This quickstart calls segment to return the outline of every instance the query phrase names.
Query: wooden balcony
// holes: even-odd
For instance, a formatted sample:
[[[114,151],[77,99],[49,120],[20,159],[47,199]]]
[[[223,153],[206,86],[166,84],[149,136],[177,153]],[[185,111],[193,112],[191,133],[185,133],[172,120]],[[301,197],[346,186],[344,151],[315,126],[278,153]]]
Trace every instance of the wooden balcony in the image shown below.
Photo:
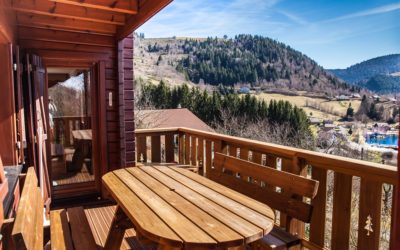
[[[392,219],[393,207],[393,188],[397,181],[397,171],[395,167],[314,152],[236,137],[184,128],[170,128],[166,129],[156,129],[136,130],[136,161],[142,163],[176,163],[197,167],[200,175],[211,177],[215,169],[213,160],[215,152],[219,152],[283,171],[289,172],[319,181],[319,188],[316,196],[312,201],[306,200],[313,208],[311,223],[304,223],[291,218],[276,210],[276,225],[286,228],[292,233],[302,238],[302,246],[311,249],[320,249],[324,248],[335,249],[393,249],[394,236]],[[263,196],[253,195],[250,191],[240,190],[247,195],[264,202]],[[255,184],[266,189],[263,182]],[[254,184],[254,179],[248,178],[249,183]],[[278,192],[285,192],[285,190],[274,189]]]

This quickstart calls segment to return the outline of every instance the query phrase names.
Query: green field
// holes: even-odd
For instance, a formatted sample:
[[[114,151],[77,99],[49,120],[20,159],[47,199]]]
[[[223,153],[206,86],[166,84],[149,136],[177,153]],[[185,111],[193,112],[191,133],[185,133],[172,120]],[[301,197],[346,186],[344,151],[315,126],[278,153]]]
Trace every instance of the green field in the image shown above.
[[[307,114],[307,115],[311,116],[310,113],[312,113],[312,116],[323,119],[331,119],[336,120],[345,115],[350,102],[356,113],[361,103],[361,100],[339,101],[331,101],[321,98],[315,98],[304,96],[291,96],[280,94],[261,93],[263,94],[257,94],[256,96],[269,102],[271,100],[280,100],[287,101],[296,106],[303,108]],[[307,107],[307,101],[310,106],[315,106],[319,105],[319,108]]]

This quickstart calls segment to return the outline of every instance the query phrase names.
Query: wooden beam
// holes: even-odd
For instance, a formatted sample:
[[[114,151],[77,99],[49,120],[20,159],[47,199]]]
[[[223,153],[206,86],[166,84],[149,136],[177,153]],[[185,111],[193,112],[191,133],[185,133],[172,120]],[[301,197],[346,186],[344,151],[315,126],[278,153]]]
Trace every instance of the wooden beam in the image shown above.
[[[50,0],[50,1],[58,3],[62,3],[77,6],[95,9],[114,12],[128,14],[134,15],[137,14],[138,7],[137,2],[138,1],[117,1],[119,0],[114,1],[107,6],[108,5],[100,5],[99,6],[98,1],[92,0],[86,0],[81,1],[81,0],[76,1],[72,0]],[[126,8],[121,7],[117,7],[121,4],[126,3],[130,4],[127,6],[124,4]],[[133,5],[128,3],[135,3]]]
[[[91,9],[83,7],[79,7],[60,3],[51,2],[47,0],[24,1],[22,0],[13,0],[13,3],[10,9],[20,12],[34,14],[45,15],[53,17],[58,17],[78,20],[94,22],[101,23],[118,25],[122,26],[125,22],[125,14],[111,13],[106,11]]]
[[[19,43],[22,48],[29,49],[37,49],[60,50],[66,51],[85,52],[89,52],[107,54],[111,57],[116,57],[116,53],[115,49],[101,46],[85,45],[74,43],[51,42],[45,41],[41,41],[26,39],[21,39],[20,38]]]
[[[18,34],[20,39],[27,39],[39,41],[60,42],[64,43],[79,44],[99,46],[110,47],[115,47],[115,42],[114,37],[101,35],[89,34],[67,31],[53,30],[38,28],[33,28],[19,27]]]
[[[173,1],[171,0],[148,0],[143,2],[143,4],[139,6],[139,11],[137,15],[132,16],[127,20],[126,25],[119,30],[117,34],[117,39],[120,40],[124,39],[153,16],[165,7],[170,3]]]
[[[46,15],[42,15],[28,14],[18,13],[17,16],[18,25],[21,26],[29,27],[48,28],[66,30],[76,30],[81,31],[87,33],[92,33],[107,34],[111,35],[116,33],[116,26],[111,24],[101,24],[93,22],[86,21],[74,19],[69,19],[57,17],[53,17]]]

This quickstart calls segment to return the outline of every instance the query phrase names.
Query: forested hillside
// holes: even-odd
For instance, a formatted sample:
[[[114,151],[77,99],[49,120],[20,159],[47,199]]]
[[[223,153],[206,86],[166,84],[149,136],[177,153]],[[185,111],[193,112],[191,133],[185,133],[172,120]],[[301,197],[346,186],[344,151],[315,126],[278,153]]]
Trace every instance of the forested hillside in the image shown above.
[[[392,54],[394,55],[389,55],[375,58],[356,64],[345,69],[340,69],[328,70],[338,77],[350,83],[357,83],[362,81],[366,81],[373,77],[377,75],[388,75],[393,73],[400,72],[400,54]]]
[[[159,39],[147,44],[144,48],[151,55],[155,55],[158,59],[156,63],[159,67],[166,65],[173,67],[184,76],[186,80],[196,84],[202,83],[206,84],[231,86],[241,84],[270,88],[315,92],[329,96],[333,96],[360,90],[356,88],[351,88],[345,83],[326,71],[314,61],[308,57],[284,44],[271,39],[259,36],[239,35],[232,39],[220,38],[194,39],[170,39],[166,42]]]
[[[396,92],[400,92],[400,75],[399,77],[400,69],[400,54],[392,54],[394,55],[389,55],[375,58],[359,63],[350,67],[346,69],[340,69],[330,70],[330,72],[334,74],[341,79],[349,83],[369,89],[369,90],[384,94],[392,93]]]
[[[362,84],[361,86],[378,93],[387,94],[399,93],[400,91],[400,77],[391,76],[385,75],[377,75],[375,76],[370,78],[367,82]]]

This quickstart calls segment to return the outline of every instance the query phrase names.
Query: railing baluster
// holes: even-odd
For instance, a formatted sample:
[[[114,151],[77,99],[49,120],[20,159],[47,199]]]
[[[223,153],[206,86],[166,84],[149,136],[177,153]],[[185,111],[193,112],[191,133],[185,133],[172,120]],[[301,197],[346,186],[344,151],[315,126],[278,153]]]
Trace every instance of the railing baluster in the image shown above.
[[[249,152],[248,148],[240,148],[240,158],[247,161],[249,160]],[[240,175],[241,179],[247,182],[249,181],[249,176],[243,175],[245,174],[240,173]]]
[[[349,249],[350,226],[351,212],[351,205],[352,183],[352,176],[339,173],[335,172],[334,177],[333,205],[332,222],[332,249],[335,250],[335,249],[342,250]]]
[[[357,245],[358,249],[379,249],[380,235],[381,208],[382,200],[382,183],[370,180],[366,180],[363,178],[361,179],[360,190],[359,213],[358,236],[358,243]]]
[[[228,151],[230,156],[237,157],[237,147],[231,144],[229,145],[229,149]]]
[[[206,144],[205,150],[206,148],[205,155],[205,173],[208,178],[211,170],[212,164],[212,144],[210,140],[206,140],[205,144]]]
[[[190,140],[191,136],[190,135],[186,133],[185,136],[185,155],[184,160],[185,158],[185,164],[190,164],[190,154],[191,148],[190,149],[191,138]]]
[[[287,172],[291,172],[292,170],[292,162],[288,159],[281,158],[281,170]],[[290,218],[288,219],[286,214],[281,212],[280,215],[280,226],[284,228],[288,228],[290,225]],[[281,190],[281,192],[285,192],[285,190]],[[275,188],[274,186],[273,188]]]
[[[183,133],[179,133],[179,153],[178,151],[179,159],[179,163],[181,164],[185,164],[185,134]]]
[[[193,136],[191,136],[191,165],[193,166],[197,166],[197,137]]]
[[[137,158],[139,162],[147,162],[147,149],[146,136],[139,136],[137,139]]]
[[[325,237],[326,210],[327,182],[327,170],[319,168],[312,166],[312,179],[319,181],[319,185],[317,194],[311,203],[313,206],[313,212],[310,225],[310,241],[322,248],[324,247]]]
[[[151,161],[156,163],[160,163],[161,161],[161,142],[160,135],[155,135],[157,136],[151,136]]]
[[[171,163],[175,161],[174,138],[174,134],[172,133],[167,133],[165,136],[165,158],[167,163]]]
[[[204,139],[202,138],[198,138],[198,155],[197,157],[199,169],[199,174],[202,175],[203,175],[204,169]]]

